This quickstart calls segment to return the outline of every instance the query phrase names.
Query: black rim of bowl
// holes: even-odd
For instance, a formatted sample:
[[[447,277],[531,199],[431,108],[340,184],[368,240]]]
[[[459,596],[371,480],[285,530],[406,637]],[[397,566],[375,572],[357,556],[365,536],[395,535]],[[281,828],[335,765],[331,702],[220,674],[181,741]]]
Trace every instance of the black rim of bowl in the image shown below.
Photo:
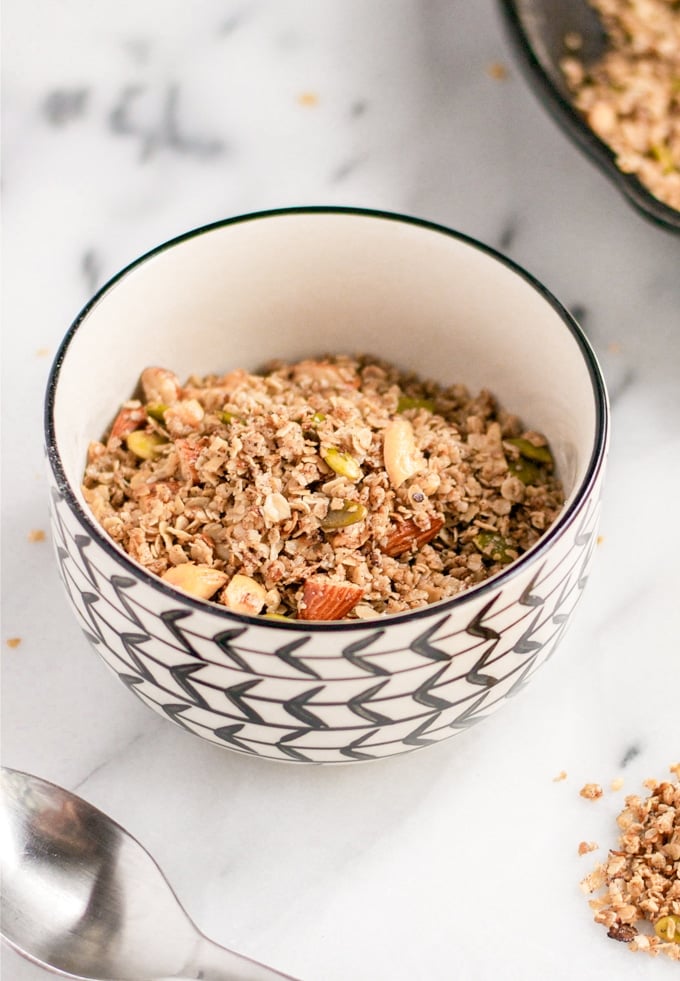
[[[615,154],[592,130],[572,104],[557,88],[545,70],[532,44],[517,0],[498,0],[511,41],[532,88],[555,121],[572,141],[599,167],[631,205],[645,217],[669,231],[680,232],[680,212],[653,196],[634,174],[623,173],[617,165]]]
[[[398,213],[357,207],[321,206],[301,206],[254,212],[232,217],[201,226],[168,240],[136,258],[105,283],[80,312],[68,330],[57,352],[48,377],[44,409],[44,428],[47,457],[59,491],[82,526],[113,560],[128,570],[130,575],[170,598],[194,609],[223,617],[226,621],[251,624],[274,629],[318,632],[369,629],[379,623],[398,623],[453,610],[490,591],[500,589],[527,565],[538,560],[576,519],[602,468],[608,443],[609,421],[608,401],[603,378],[594,353],[584,333],[571,315],[545,286],[520,266],[499,252],[467,235],[424,219]],[[194,598],[173,588],[135,562],[114,544],[80,503],[67,477],[56,442],[54,409],[61,368],[72,340],[89,313],[111,288],[130,272],[148,260],[185,241],[230,225],[289,216],[314,214],[354,216],[413,225],[457,240],[496,260],[526,281],[558,314],[580,349],[591,381],[595,414],[595,440],[584,476],[570,504],[532,548],[517,559],[506,570],[455,596],[417,609],[363,620],[321,621],[281,621],[258,616],[236,614],[217,604]]]

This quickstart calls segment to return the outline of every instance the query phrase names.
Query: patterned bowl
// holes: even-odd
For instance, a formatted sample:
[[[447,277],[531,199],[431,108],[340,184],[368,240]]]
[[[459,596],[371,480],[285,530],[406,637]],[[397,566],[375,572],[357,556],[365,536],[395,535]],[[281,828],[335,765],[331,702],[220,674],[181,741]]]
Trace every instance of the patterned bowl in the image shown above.
[[[129,265],[94,297],[69,330],[53,365],[46,398],[46,437],[51,485],[51,508],[57,560],[70,603],[90,643],[133,694],[162,715],[187,730],[232,750],[278,760],[319,763],[369,760],[402,753],[440,741],[480,721],[520,691],[560,642],[584,587],[594,548],[608,432],[608,408],[603,379],[587,340],[565,309],[526,272],[485,246],[445,228],[407,217],[355,209],[303,208],[249,215],[198,229],[161,246]],[[83,500],[80,485],[88,442],[102,434],[116,406],[131,395],[143,366],[161,362],[183,376],[238,367],[256,369],[264,360],[366,350],[443,382],[463,381],[474,391],[485,386],[550,440],[567,497],[563,513],[541,540],[500,574],[458,596],[415,611],[364,621],[307,623],[243,616],[181,593],[138,566],[104,535]]]

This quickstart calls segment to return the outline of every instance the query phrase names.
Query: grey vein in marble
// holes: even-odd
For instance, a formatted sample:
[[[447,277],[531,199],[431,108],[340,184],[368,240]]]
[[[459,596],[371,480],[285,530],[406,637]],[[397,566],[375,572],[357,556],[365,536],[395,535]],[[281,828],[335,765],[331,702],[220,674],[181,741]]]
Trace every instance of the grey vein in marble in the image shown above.
[[[217,138],[191,136],[187,135],[180,120],[180,107],[181,85],[168,82],[161,96],[160,110],[153,123],[143,123],[135,120],[135,109],[138,102],[148,97],[155,99],[157,92],[146,85],[128,84],[122,89],[116,103],[109,116],[110,129],[118,135],[135,137],[139,142],[139,160],[145,163],[165,148],[202,159],[210,159],[224,153],[226,149],[224,142]]]

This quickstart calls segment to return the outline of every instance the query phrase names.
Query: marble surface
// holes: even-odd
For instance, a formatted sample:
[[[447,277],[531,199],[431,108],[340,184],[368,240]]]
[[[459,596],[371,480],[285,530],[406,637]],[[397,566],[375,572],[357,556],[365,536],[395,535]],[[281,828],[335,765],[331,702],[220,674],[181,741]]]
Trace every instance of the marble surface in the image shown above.
[[[578,882],[616,839],[615,815],[647,776],[663,777],[680,752],[677,487],[680,483],[680,240],[644,221],[556,129],[515,68],[495,5],[489,0],[285,0],[97,0],[3,0],[3,465],[2,762],[73,788],[128,827],[153,852],[196,922],[217,941],[309,981],[458,981],[677,977],[678,964],[631,954],[595,924]],[[322,203],[367,206],[409,213],[450,225],[501,249],[541,279],[579,318],[598,353],[612,397],[613,431],[600,545],[591,582],[560,652],[518,699],[483,724],[440,745],[379,763],[320,769],[253,760],[201,741],[151,713],[115,680],[87,644],[67,606],[46,534],[48,525],[42,446],[42,398],[51,358],[70,323],[94,289],[139,253],[186,229],[227,216],[277,206]],[[4,981],[41,981],[43,971],[5,950]],[[589,780],[606,788],[600,801],[585,801],[577,791]],[[582,839],[599,841],[600,851],[580,858],[576,847]]]

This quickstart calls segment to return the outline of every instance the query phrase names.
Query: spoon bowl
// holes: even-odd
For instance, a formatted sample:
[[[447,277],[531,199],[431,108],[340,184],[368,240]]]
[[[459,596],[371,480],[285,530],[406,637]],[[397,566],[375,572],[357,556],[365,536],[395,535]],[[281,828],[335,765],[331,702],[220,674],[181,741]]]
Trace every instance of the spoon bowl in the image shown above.
[[[43,967],[75,978],[123,981],[159,981],[166,978],[199,979],[207,981],[262,981],[289,977],[219,946],[206,938],[188,917],[155,860],[131,835],[104,813],[72,793],[32,775],[3,767],[0,777],[0,872],[3,884],[0,906],[1,937],[20,954]]]

